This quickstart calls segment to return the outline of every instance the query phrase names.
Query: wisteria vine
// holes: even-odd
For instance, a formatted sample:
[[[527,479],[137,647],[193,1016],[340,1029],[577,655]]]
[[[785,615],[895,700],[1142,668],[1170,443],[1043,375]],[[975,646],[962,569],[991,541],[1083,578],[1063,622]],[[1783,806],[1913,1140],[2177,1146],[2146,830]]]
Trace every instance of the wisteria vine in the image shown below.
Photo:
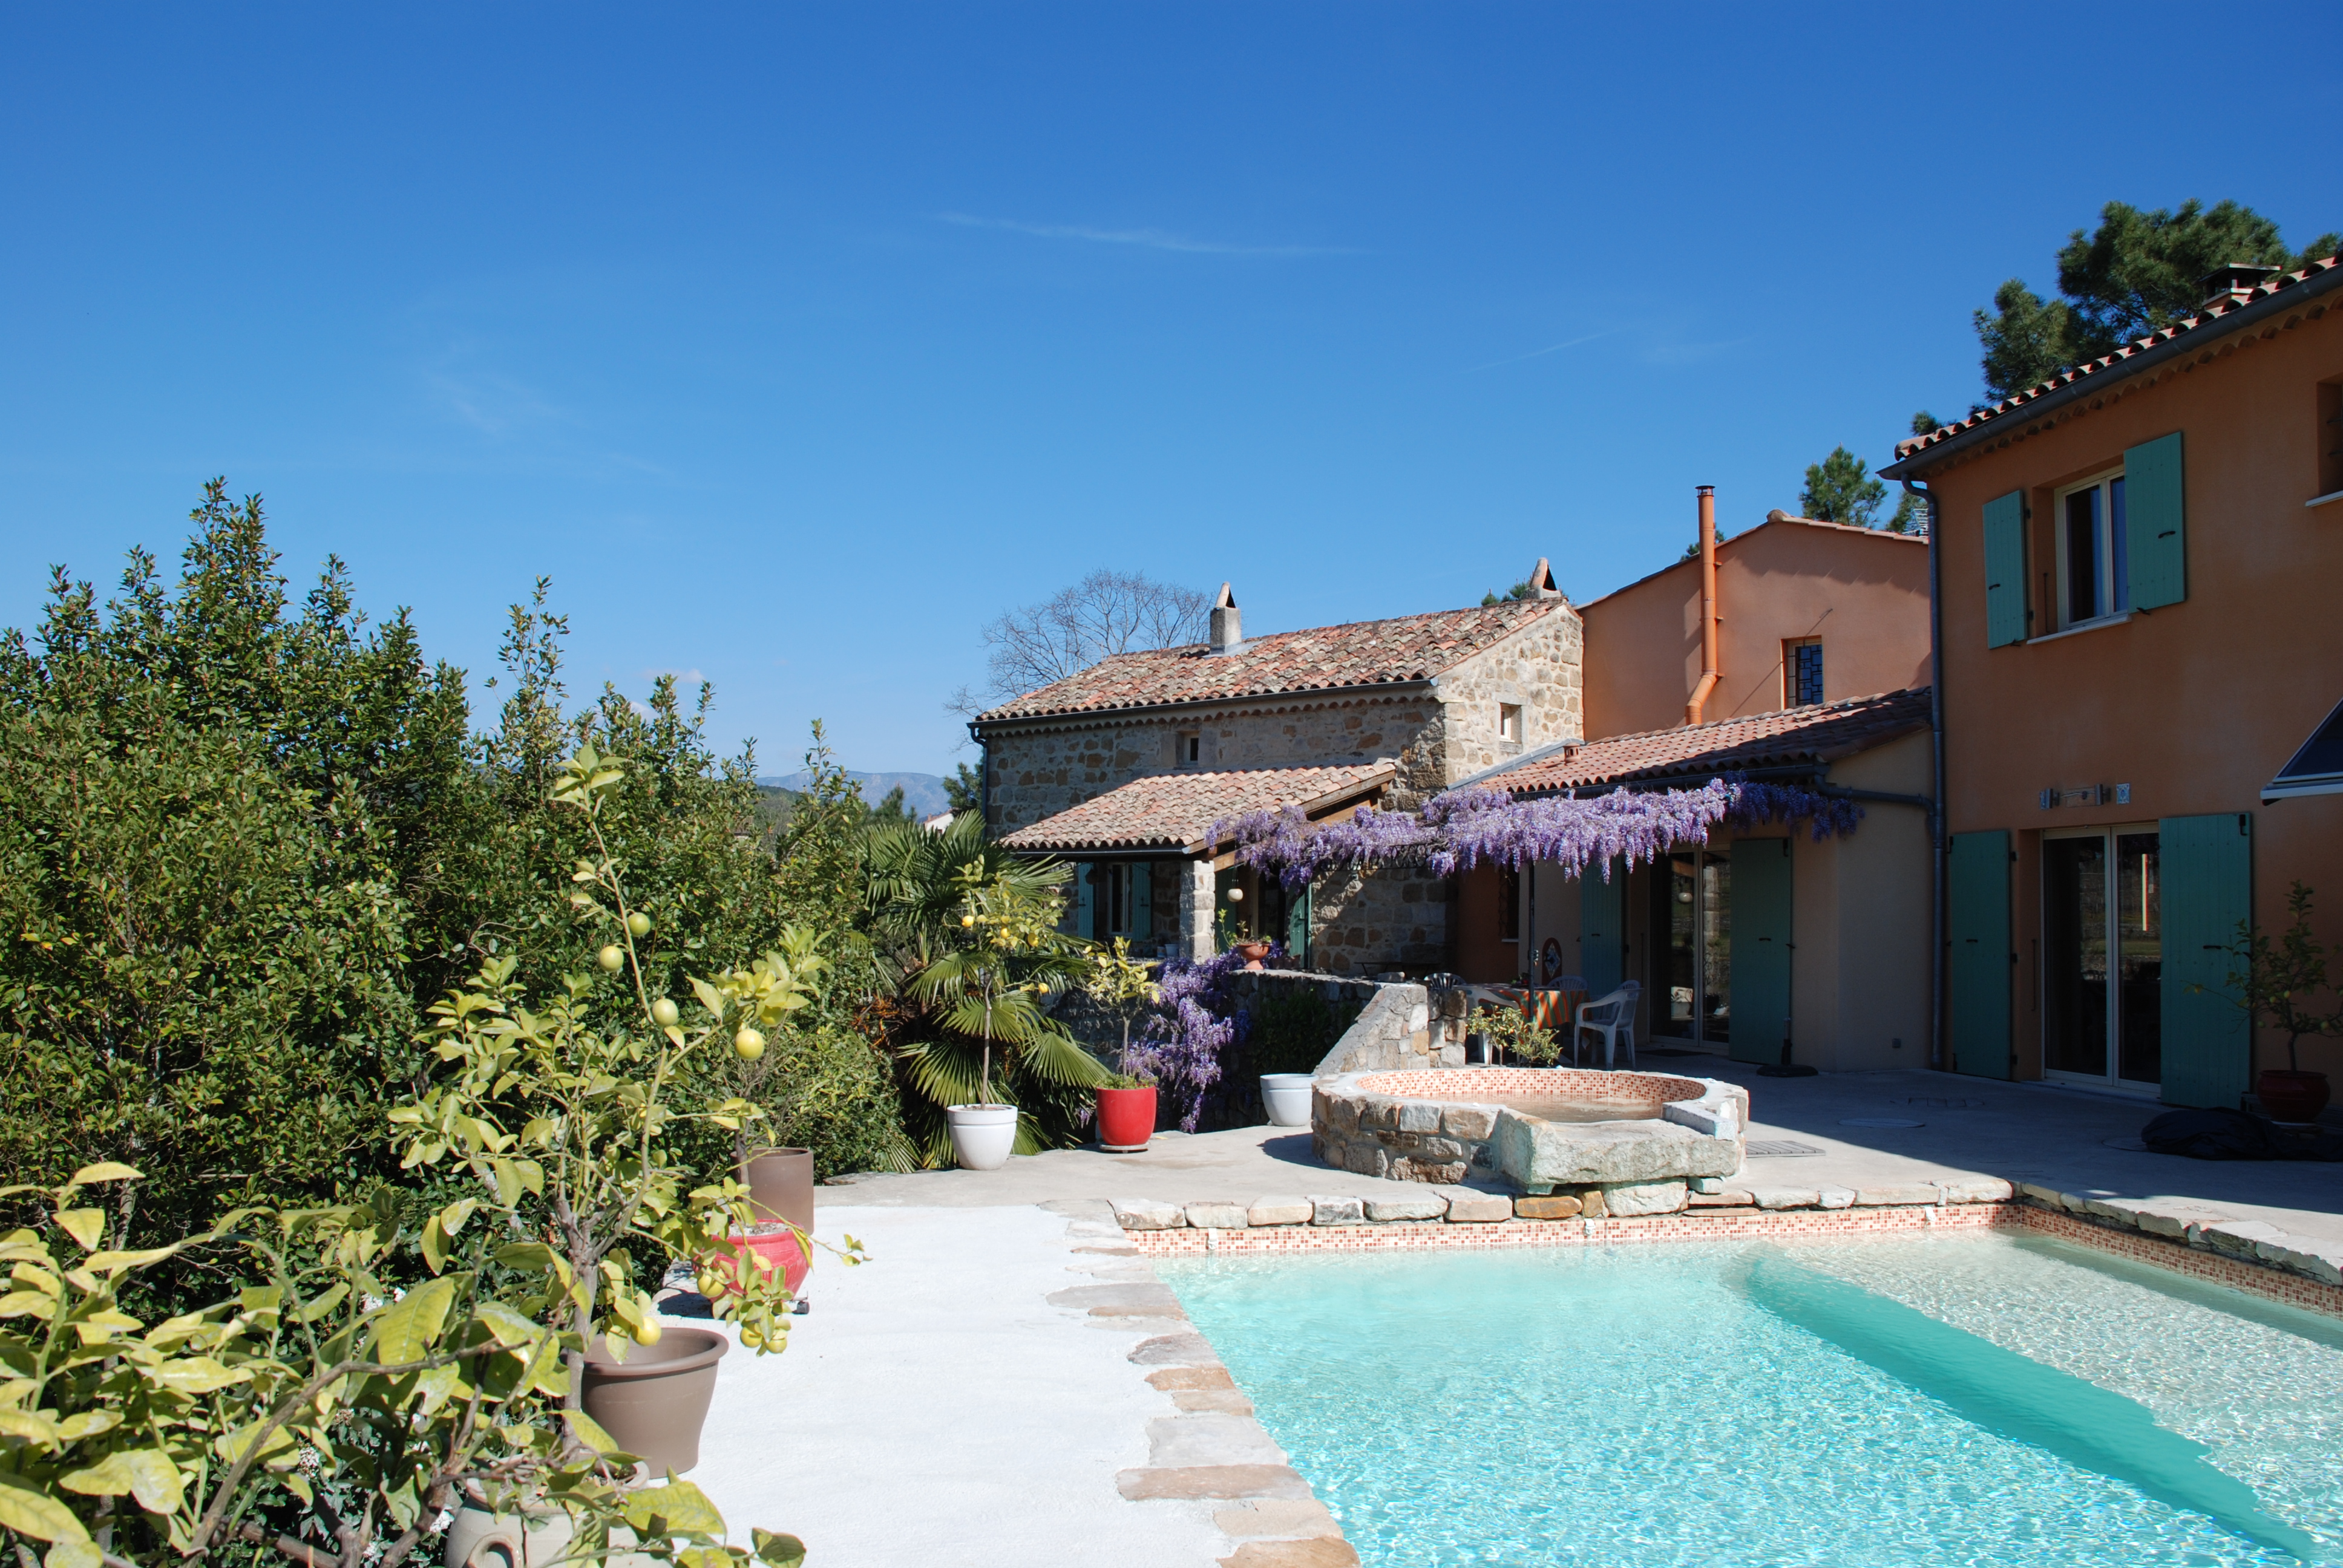
[[[1211,1089],[1222,1077],[1222,1052],[1242,1041],[1250,1028],[1250,1015],[1236,1001],[1231,977],[1247,967],[1242,954],[1231,950],[1196,961],[1170,960],[1164,964],[1158,979],[1163,1009],[1149,1020],[1143,1040],[1131,1050],[1131,1069],[1150,1075],[1176,1101],[1182,1131],[1195,1131]],[[1272,965],[1284,955],[1282,944],[1273,944],[1268,961]]]
[[[1586,799],[1566,796],[1517,799],[1493,789],[1456,789],[1436,796],[1417,811],[1361,809],[1345,820],[1313,825],[1299,807],[1254,812],[1215,826],[1214,838],[1235,841],[1237,861],[1275,875],[1289,889],[1303,886],[1328,871],[1393,860],[1422,862],[1433,875],[1446,876],[1485,861],[1516,867],[1538,861],[1558,864],[1567,875],[1581,875],[1592,864],[1607,879],[1611,863],[1654,860],[1675,846],[1702,841],[1715,826],[1809,820],[1815,840],[1852,832],[1865,813],[1853,800],[1795,786],[1719,779],[1695,790],[1634,791],[1624,788]]]

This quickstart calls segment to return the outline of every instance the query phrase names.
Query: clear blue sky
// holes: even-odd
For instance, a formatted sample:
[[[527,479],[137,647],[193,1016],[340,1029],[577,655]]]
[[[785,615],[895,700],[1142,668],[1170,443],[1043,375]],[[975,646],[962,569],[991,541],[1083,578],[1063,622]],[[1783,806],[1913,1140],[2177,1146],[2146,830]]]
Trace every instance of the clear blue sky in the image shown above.
[[[963,732],[940,704],[981,668],[980,624],[1103,565],[1236,591],[1252,632],[1469,604],[1548,554],[1567,590],[1585,598],[1665,563],[1692,534],[1694,484],[1715,482],[1728,531],[1795,501],[1803,467],[1844,441],[1876,466],[1918,407],[1957,414],[1979,393],[1969,312],[2013,274],[2048,292],[2055,247],[2107,201],[2243,200],[2300,242],[2343,221],[2330,150],[2343,102],[2343,7],[2217,17],[2200,5],[1816,8],[1247,4],[704,7],[6,5],[0,24],[0,625],[36,615],[49,562],[109,580],[133,542],[175,558],[203,478],[264,493],[296,581],[337,551],[373,610],[411,606],[431,651],[487,674],[506,607],[545,572],[571,619],[575,689],[694,670],[717,682],[716,739],[759,738],[764,771],[786,771],[819,715],[852,768],[947,771]]]

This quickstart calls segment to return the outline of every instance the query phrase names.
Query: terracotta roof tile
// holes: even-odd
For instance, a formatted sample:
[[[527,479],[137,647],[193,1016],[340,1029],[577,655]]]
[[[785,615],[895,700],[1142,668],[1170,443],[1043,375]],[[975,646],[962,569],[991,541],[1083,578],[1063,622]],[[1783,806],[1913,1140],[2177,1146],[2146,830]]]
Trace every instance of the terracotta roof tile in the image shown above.
[[[2250,288],[2239,288],[2201,308],[2198,313],[2125,345],[2113,354],[2068,370],[1925,435],[1898,441],[1894,451],[1898,462],[1996,418],[2018,411],[2047,393],[2118,366],[2135,356],[2200,328],[2217,327],[2225,317],[2315,276],[2343,267],[2343,256],[2329,256],[2296,272],[2278,276]]]
[[[1554,611],[1569,609],[1566,599],[1507,600],[1499,605],[1271,634],[1247,639],[1233,652],[1214,657],[1204,644],[1112,656],[1074,675],[979,715],[978,724],[1064,714],[1239,699],[1429,679]]]
[[[1518,795],[1585,787],[1833,761],[1928,726],[1930,690],[1918,689],[1579,743],[1483,775],[1467,782]]]
[[[1254,811],[1298,805],[1308,810],[1340,805],[1366,795],[1394,776],[1394,766],[1387,761],[1359,765],[1160,774],[1140,778],[1048,819],[1010,833],[1001,841],[1005,848],[1028,852],[1161,849],[1171,854],[1193,854],[1206,850],[1213,824]]]

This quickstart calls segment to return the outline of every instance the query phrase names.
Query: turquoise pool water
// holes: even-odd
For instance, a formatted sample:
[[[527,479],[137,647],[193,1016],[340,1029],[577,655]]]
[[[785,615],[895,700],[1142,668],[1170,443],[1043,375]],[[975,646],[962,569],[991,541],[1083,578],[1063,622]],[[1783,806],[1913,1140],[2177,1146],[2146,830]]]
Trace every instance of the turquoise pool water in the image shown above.
[[[2269,1564],[2343,1560],[2343,1325],[2020,1231],[1796,1246],[1694,1244],[1159,1262],[1157,1266],[1371,1568],[1486,1563],[1760,1568]]]

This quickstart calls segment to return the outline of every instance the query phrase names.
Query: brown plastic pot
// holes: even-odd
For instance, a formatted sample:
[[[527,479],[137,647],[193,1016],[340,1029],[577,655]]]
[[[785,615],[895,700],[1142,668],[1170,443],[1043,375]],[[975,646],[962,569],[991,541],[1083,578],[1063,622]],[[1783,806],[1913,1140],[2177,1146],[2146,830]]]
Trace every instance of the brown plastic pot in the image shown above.
[[[2307,1123],[2315,1121],[2329,1101],[2329,1085],[2326,1075],[2320,1072],[2271,1069],[2260,1072],[2255,1091],[2266,1115],[2279,1122]]]
[[[803,1148],[781,1147],[756,1150],[739,1168],[739,1179],[749,1188],[750,1199],[759,1224],[787,1222],[810,1233],[814,1221],[814,1171],[810,1151]]]
[[[623,1364],[612,1358],[603,1336],[595,1336],[587,1355],[582,1399],[586,1414],[604,1428],[621,1449],[649,1461],[653,1473],[687,1472],[698,1463],[699,1437],[716,1385],[717,1363],[730,1347],[727,1336],[707,1330],[668,1326],[656,1345],[630,1345]]]

